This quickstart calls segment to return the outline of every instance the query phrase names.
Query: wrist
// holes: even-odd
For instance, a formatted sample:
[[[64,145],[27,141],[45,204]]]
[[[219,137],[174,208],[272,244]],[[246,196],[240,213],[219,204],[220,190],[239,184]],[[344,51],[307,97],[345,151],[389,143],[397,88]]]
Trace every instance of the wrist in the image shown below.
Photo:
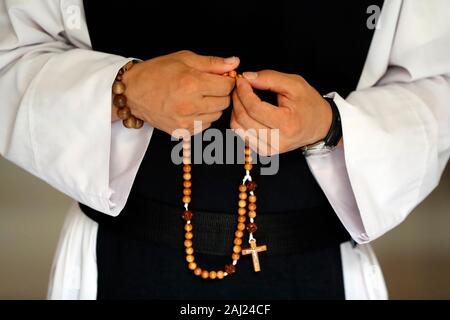
[[[308,144],[301,149],[306,156],[314,153],[319,153],[328,152],[339,146],[343,144],[342,133],[342,128],[340,114],[338,109],[334,101],[331,97],[324,96],[324,100],[328,103],[331,114],[331,123],[325,137],[312,144]]]

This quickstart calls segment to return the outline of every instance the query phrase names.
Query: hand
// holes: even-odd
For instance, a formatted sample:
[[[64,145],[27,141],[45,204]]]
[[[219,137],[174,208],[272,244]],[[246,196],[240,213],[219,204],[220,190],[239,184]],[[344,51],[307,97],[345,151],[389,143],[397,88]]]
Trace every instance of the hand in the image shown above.
[[[132,114],[155,127],[171,135],[177,129],[186,129],[193,133],[194,127],[194,121],[202,121],[203,130],[210,127],[211,123],[219,119],[222,113],[230,104],[230,94],[234,87],[235,80],[221,75],[224,73],[233,70],[239,65],[239,59],[235,57],[226,59],[218,57],[202,56],[189,51],[182,51],[148,60],[137,64],[130,70],[124,74],[123,81],[126,86],[127,103],[131,110]]]
[[[287,74],[269,70],[257,72],[244,72],[244,77],[237,80],[237,87],[232,96],[234,105],[230,124],[231,128],[236,129],[236,133],[250,142],[250,147],[255,151],[263,155],[271,155],[290,151],[321,140],[325,137],[330,128],[332,120],[332,110],[328,102],[300,76],[292,74]],[[249,139],[242,134],[249,129],[264,129],[268,130],[279,129],[279,141],[274,141],[264,134],[257,134]],[[254,93],[253,88],[272,91],[277,93],[278,107],[263,101]]]

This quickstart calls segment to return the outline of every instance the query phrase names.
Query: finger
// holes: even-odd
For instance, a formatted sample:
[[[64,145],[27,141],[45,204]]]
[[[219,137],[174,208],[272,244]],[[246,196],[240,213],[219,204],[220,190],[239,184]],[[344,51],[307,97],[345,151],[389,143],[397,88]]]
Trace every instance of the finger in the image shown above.
[[[269,156],[273,154],[273,148],[267,142],[263,140],[251,130],[247,130],[243,127],[236,121],[232,126],[233,131],[244,141],[248,144],[251,149],[257,153],[263,156]]]
[[[227,77],[220,75],[213,74],[207,73],[201,73],[200,77],[201,85],[200,84],[201,89],[200,93],[205,96],[214,96],[218,97],[229,96],[232,90],[234,89],[236,82],[233,78]]]
[[[247,112],[239,98],[236,92],[233,92],[232,99],[233,97],[233,106],[232,117],[231,121],[235,120],[239,125],[247,130],[252,129],[259,133],[263,130],[267,131],[271,129],[250,117]]]
[[[203,97],[199,107],[198,114],[212,113],[222,111],[229,107],[230,105],[230,98],[229,96],[219,97],[213,97],[209,96],[207,97]]]
[[[302,78],[300,76],[284,73],[279,72],[271,70],[264,70],[257,72],[244,72],[243,75],[250,83],[250,85],[254,88],[262,90],[269,90],[281,94],[289,96],[295,89],[298,85]]]
[[[237,78],[237,93],[240,100],[243,106],[246,110],[248,115],[255,120],[268,127],[273,128],[280,128],[283,110],[271,104],[261,100],[255,93],[247,80],[241,78]]]
[[[218,74],[222,74],[231,71],[235,69],[239,66],[240,61],[238,57],[233,57],[225,58],[214,56],[207,56],[199,55],[189,51],[183,51],[182,53],[184,61],[190,66],[200,71],[213,73]]]

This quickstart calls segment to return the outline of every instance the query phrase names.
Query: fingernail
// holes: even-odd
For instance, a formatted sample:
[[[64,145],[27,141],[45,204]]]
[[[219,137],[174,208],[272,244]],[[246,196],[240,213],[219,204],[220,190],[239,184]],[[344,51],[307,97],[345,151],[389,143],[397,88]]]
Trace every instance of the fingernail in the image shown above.
[[[225,58],[224,61],[226,64],[234,64],[236,62],[236,58],[235,56],[231,56],[233,57]]]
[[[246,79],[251,80],[253,80],[257,78],[258,76],[259,75],[255,72],[244,72],[243,75]]]

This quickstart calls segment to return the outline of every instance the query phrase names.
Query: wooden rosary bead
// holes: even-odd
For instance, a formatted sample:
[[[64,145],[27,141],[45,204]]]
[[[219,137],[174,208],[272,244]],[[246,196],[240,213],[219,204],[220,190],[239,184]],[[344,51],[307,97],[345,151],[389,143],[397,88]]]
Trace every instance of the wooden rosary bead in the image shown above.
[[[183,165],[183,171],[186,173],[190,173],[192,169],[191,166],[192,165]]]
[[[239,187],[239,191],[242,193],[247,191],[247,189],[246,185],[240,185]]]
[[[219,279],[223,279],[224,277],[224,272],[222,271],[218,271],[217,274],[217,278]]]
[[[192,224],[186,224],[185,227],[185,231],[189,232],[192,231],[193,227]]]
[[[251,155],[251,151],[252,152],[250,148],[249,147],[245,147],[244,153],[246,157],[247,156]]]
[[[184,203],[188,203],[188,205],[191,201],[191,197],[189,196],[183,196],[183,198],[182,202]]]
[[[245,224],[243,223],[238,223],[237,229],[241,231],[245,230]]]
[[[236,253],[240,253],[241,251],[241,246],[235,245],[233,248],[233,252]]]
[[[183,150],[190,150],[191,148],[191,142],[189,141],[184,140],[183,143],[182,148],[183,146]]]
[[[256,223],[250,223],[247,225],[247,229],[249,233],[253,233],[257,231],[258,227],[257,227]]]
[[[113,94],[118,95],[120,95],[124,93],[126,88],[125,84],[123,82],[119,81],[114,81],[112,88],[112,90]]]
[[[250,171],[252,170],[253,166],[252,164],[248,164],[248,163],[244,165],[245,170]]]
[[[239,195],[239,199],[244,200],[248,199],[246,198],[248,197],[246,192],[241,192]]]
[[[183,183],[183,187],[186,188],[191,188],[192,186],[192,182],[190,181],[184,181]]]
[[[200,276],[202,272],[202,269],[198,267],[194,270],[194,274],[197,276]]]
[[[128,107],[124,106],[126,107],[119,108],[117,111],[117,115],[121,120],[125,120],[129,118],[132,114],[131,115],[131,111]]]
[[[209,277],[209,272],[207,270],[203,270],[201,274],[201,277],[204,279],[208,279]]]
[[[249,202],[252,203],[256,203],[257,197],[255,195],[251,195],[248,199]]]
[[[242,239],[240,238],[235,238],[234,241],[234,245],[242,245]]]
[[[183,164],[191,164],[191,160],[190,157],[183,157],[183,161],[182,159]]]
[[[183,189],[183,194],[186,196],[190,196],[192,192],[191,189],[187,188]]]
[[[251,181],[247,183],[247,188],[249,192],[251,192],[255,191],[257,187],[257,183],[253,181]]]
[[[191,247],[189,247],[185,249],[186,254],[188,255],[192,255],[194,253],[194,249]]]
[[[240,216],[244,216],[245,215],[247,211],[245,207],[240,207],[238,210],[238,213]]]
[[[250,219],[251,218],[255,218],[256,216],[256,212],[254,211],[249,211],[248,215]]]
[[[186,257],[186,261],[189,263],[194,262],[195,259],[193,255],[187,255]]]
[[[144,121],[138,118],[135,118],[136,120],[134,128],[136,129],[140,129],[144,124]]]
[[[238,261],[240,258],[240,254],[236,253],[233,253],[232,255],[232,259],[236,261]]]
[[[242,231],[238,230],[235,232],[235,237],[238,238],[242,238],[244,234],[243,233]]]
[[[225,264],[225,272],[229,274],[230,275],[234,274],[236,270],[235,266],[231,264],[227,264],[226,266]]]
[[[191,155],[191,150],[183,150],[183,157],[189,159],[190,159]]]
[[[234,70],[230,71],[230,73],[229,71],[228,76],[232,78],[236,78],[237,76],[237,72]]]
[[[128,117],[127,119],[123,120],[123,124],[126,128],[133,129],[135,128],[136,124],[136,118],[133,116]]]
[[[185,235],[185,239],[191,240],[193,237],[193,233],[191,232],[186,232]]]
[[[189,173],[184,173],[183,175],[183,179],[186,180],[191,180],[191,174]]]
[[[190,240],[185,240],[184,242],[184,246],[188,248],[191,247],[192,247],[192,241]]]
[[[238,218],[238,222],[241,223],[245,222],[246,221],[246,217],[244,216],[239,216]]]
[[[122,108],[126,106],[127,100],[125,95],[119,94],[114,96],[113,101],[114,106],[116,106],[118,108]]]
[[[240,208],[245,208],[247,204],[248,203],[244,200],[240,200],[238,204]]]
[[[250,203],[248,207],[249,211],[255,211],[256,209],[256,204],[254,203]]]
[[[188,266],[190,270],[195,270],[197,268],[197,264],[194,262],[190,262]]]
[[[188,210],[185,210],[182,214],[182,218],[186,221],[188,221],[192,220],[193,215],[192,211]]]
[[[212,270],[209,274],[209,278],[213,280],[216,279],[217,275],[217,272],[213,271]]]

